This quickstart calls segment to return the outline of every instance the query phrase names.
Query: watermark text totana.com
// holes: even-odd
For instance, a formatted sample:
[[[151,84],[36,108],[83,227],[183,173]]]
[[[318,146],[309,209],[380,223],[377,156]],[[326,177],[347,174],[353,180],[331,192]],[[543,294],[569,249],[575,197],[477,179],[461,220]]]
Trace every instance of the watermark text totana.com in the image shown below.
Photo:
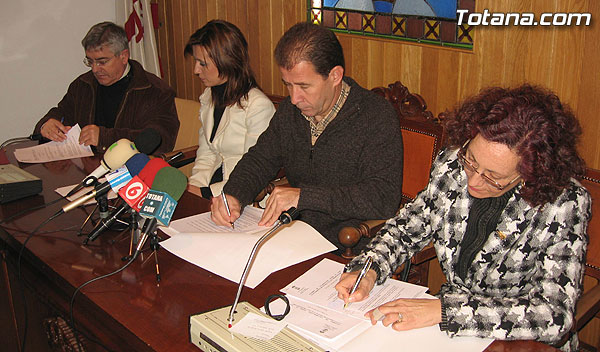
[[[487,8],[482,12],[469,12],[465,9],[457,9],[458,19],[458,25],[467,24],[471,26],[564,26],[589,26],[591,23],[591,13],[567,13],[563,12],[549,13],[541,13],[538,19],[535,14],[526,12],[520,13],[489,12]]]

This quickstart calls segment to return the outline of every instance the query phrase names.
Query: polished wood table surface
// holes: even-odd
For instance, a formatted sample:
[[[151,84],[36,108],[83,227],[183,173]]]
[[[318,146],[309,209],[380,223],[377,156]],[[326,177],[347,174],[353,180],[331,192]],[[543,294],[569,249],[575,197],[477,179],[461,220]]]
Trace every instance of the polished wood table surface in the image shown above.
[[[157,253],[162,280],[157,284],[154,258],[147,249],[132,265],[120,273],[87,285],[77,297],[73,308],[76,325],[88,339],[87,350],[142,351],[199,351],[189,340],[189,315],[232,304],[238,285],[184,261],[162,249]],[[22,280],[25,287],[28,311],[28,330],[27,351],[44,350],[36,334],[44,336],[42,327],[49,316],[60,316],[69,321],[69,302],[75,289],[84,282],[116,270],[125,264],[121,259],[129,251],[129,236],[120,238],[118,233],[106,232],[89,245],[83,245],[83,237],[77,237],[77,231],[92,207],[77,209],[62,215],[42,227],[27,243],[21,260]],[[20,299],[20,281],[16,274],[18,254],[29,233],[67,202],[62,200],[55,204],[3,224],[0,230],[0,248],[3,260],[2,292],[0,298],[3,302],[0,330],[8,331],[0,341],[9,350],[18,350],[18,343],[23,333],[23,305]],[[0,206],[0,217],[4,219],[22,210],[46,203],[59,197],[53,190],[61,186],[78,183],[98,164],[96,159],[19,166],[43,180],[44,193]],[[274,273],[254,289],[244,288],[241,299],[261,308],[268,296],[275,293],[325,257],[340,261],[343,259],[332,254],[327,254]],[[209,207],[208,202],[188,192],[180,199],[174,219],[207,211]],[[497,340],[485,351],[557,351],[551,347],[531,341],[502,342]],[[97,339],[101,344],[88,341]]]

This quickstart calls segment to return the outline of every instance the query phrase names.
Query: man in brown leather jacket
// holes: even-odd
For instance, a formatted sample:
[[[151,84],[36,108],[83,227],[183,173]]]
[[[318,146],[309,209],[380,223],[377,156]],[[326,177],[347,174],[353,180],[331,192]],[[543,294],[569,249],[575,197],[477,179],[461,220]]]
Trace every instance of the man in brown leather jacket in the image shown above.
[[[175,92],[157,76],[145,71],[139,63],[129,59],[129,53],[127,36],[122,27],[110,22],[103,22],[93,26],[82,41],[85,52],[84,64],[92,69],[77,78],[70,85],[66,94],[56,107],[52,108],[36,125],[34,133],[41,133],[43,137],[55,141],[63,141],[68,130],[77,123],[82,128],[79,143],[93,146],[100,152],[104,152],[109,145],[122,138],[133,140],[144,128],[153,128],[161,135],[162,141],[155,154],[171,151],[174,146],[179,127],[179,123],[174,102]]]

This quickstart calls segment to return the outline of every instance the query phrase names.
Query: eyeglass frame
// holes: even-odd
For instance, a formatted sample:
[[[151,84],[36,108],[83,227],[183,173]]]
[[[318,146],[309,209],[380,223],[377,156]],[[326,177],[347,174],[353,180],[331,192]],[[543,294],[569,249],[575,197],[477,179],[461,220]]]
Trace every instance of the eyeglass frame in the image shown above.
[[[105,65],[114,58],[118,56],[119,55],[115,55],[111,57],[106,59],[98,59],[98,60],[87,58],[89,57],[84,57],[83,61],[84,65],[90,68],[95,67],[93,66],[102,67]]]
[[[465,170],[471,171],[477,173],[485,182],[494,187],[498,190],[501,191],[505,189],[519,179],[522,175],[517,175],[517,177],[512,180],[507,184],[503,186],[499,183],[488,176],[478,171],[476,167],[466,157],[466,146],[470,143],[471,139],[467,139],[463,146],[459,150],[457,154],[458,156],[458,160],[461,164]]]

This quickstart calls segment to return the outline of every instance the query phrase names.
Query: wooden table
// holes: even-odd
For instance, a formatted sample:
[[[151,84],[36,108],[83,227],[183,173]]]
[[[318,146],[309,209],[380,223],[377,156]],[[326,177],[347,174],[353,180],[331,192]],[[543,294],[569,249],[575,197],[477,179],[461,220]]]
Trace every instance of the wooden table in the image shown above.
[[[27,234],[65,204],[65,200],[4,224],[0,232],[1,273],[0,302],[0,342],[3,350],[18,351],[23,332],[23,302],[20,292],[21,283],[24,284],[28,313],[27,351],[49,351],[45,328],[51,330],[55,346],[74,343],[67,336],[61,340],[60,331],[70,331],[59,323],[69,319],[69,302],[75,289],[87,280],[116,270],[125,263],[120,259],[129,252],[129,238],[114,242],[120,235],[108,231],[87,246],[82,244],[84,237],[76,237],[76,231],[91,208],[75,210],[60,216],[43,227],[27,244],[21,260],[22,280],[17,278],[17,258]],[[232,304],[237,288],[236,284],[186,262],[164,250],[159,250],[158,255],[162,281],[157,285],[154,259],[148,251],[142,253],[132,265],[119,274],[95,282],[87,286],[78,294],[74,306],[76,325],[88,339],[86,350],[104,350],[103,346],[114,351],[199,351],[189,342],[188,315]],[[44,190],[42,194],[0,206],[0,217],[3,219],[17,212],[59,198],[53,191],[57,187],[80,182],[98,161],[92,158],[84,163],[85,169],[81,170],[71,161],[50,164],[20,165],[25,170],[43,179]],[[274,273],[254,289],[244,288],[241,298],[260,308],[268,296],[276,292],[325,257],[341,261],[337,256],[327,254]],[[192,215],[209,210],[208,202],[189,192],[181,198],[174,218]],[[531,341],[506,342],[496,341],[485,351],[557,351],[551,347]],[[101,345],[89,341],[89,339],[100,341]]]

